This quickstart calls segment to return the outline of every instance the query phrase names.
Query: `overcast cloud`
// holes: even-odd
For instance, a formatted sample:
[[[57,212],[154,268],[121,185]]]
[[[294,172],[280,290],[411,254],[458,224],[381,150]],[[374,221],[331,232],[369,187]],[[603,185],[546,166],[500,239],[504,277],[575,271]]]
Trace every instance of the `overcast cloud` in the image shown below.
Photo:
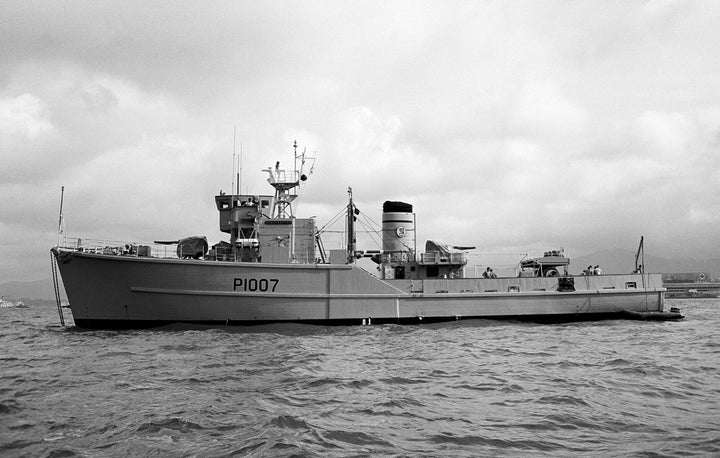
[[[360,208],[378,222],[384,199],[412,202],[417,213],[419,245],[427,238],[477,246],[479,253],[515,253],[564,247],[574,256],[614,248],[634,249],[641,234],[656,257],[719,257],[720,235],[720,3],[714,1],[556,2],[547,1],[427,2],[386,1],[268,2],[33,2],[22,0],[0,2],[0,281],[48,278],[49,248],[55,244],[61,185],[65,187],[66,233],[77,237],[141,241],[205,234],[212,243],[227,237],[218,231],[213,195],[232,186],[233,126],[243,150],[243,190],[270,192],[261,169],[278,161],[291,164],[293,139],[317,157],[315,172],[304,188],[298,212],[323,224],[344,207],[349,185]]]

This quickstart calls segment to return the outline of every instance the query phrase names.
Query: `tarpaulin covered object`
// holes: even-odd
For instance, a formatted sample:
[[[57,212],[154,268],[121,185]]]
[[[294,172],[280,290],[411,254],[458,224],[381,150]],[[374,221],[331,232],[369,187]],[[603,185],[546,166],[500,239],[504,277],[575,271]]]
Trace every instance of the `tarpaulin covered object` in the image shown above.
[[[198,259],[206,255],[208,248],[208,242],[206,236],[192,236],[179,240],[177,246],[177,255],[181,258],[191,258]]]

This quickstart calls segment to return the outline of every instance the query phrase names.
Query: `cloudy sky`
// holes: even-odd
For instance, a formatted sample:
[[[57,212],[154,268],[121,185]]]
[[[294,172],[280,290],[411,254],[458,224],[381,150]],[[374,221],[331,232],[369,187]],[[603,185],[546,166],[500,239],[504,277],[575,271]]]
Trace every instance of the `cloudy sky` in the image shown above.
[[[720,256],[720,1],[420,1],[44,2],[0,1],[0,281],[49,278],[49,248],[56,243],[61,186],[65,186],[65,233],[74,237],[140,241],[207,235],[211,244],[227,237],[218,231],[213,195],[232,186],[233,129],[243,154],[242,191],[270,192],[261,169],[279,162],[291,164],[293,139],[317,157],[315,170],[303,191],[297,215],[316,216],[320,226],[344,207],[350,185],[360,209],[378,222],[383,200],[402,200],[415,204],[419,238],[478,246],[478,253],[515,253],[563,247],[576,257],[604,249],[635,249],[642,234],[652,255],[708,258]]]

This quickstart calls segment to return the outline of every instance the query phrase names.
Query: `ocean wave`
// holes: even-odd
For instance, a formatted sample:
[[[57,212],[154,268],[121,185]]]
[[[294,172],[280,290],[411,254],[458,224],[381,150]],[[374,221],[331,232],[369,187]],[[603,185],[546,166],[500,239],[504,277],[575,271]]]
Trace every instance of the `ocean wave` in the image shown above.
[[[387,447],[392,448],[393,444],[390,442],[372,434],[362,432],[341,430],[331,430],[320,433],[320,435],[325,442],[337,445],[341,443],[338,447],[342,448],[342,444],[348,444],[372,447]]]
[[[4,400],[0,402],[0,415],[6,415],[15,413],[21,411],[22,409],[21,405],[15,400]]]
[[[200,430],[204,429],[202,426],[189,420],[175,417],[171,417],[165,419],[141,424],[136,430],[139,433],[148,433],[152,434],[160,432],[164,430],[174,430],[180,432],[186,432],[192,430]]]

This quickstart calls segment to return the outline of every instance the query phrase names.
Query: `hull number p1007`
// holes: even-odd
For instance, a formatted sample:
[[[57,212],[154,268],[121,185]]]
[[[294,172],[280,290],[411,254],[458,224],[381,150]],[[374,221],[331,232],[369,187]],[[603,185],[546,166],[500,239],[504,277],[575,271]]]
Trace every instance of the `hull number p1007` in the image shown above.
[[[277,286],[279,282],[279,279],[269,279],[261,278],[263,279],[251,278],[241,278],[238,277],[234,278],[233,289],[235,291],[249,291],[253,292],[257,291],[264,292],[275,292]]]

